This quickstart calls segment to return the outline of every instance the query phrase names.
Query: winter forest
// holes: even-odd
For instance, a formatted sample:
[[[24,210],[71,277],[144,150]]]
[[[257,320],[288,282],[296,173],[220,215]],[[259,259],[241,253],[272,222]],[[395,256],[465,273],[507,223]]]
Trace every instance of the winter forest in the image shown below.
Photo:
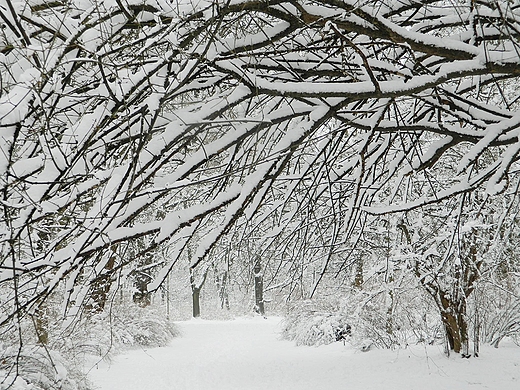
[[[325,345],[345,336],[353,346],[369,340],[371,348],[392,349],[419,343],[441,346],[447,355],[477,359],[484,344],[499,347],[504,340],[520,341],[520,1],[511,0],[0,0],[0,389],[90,389],[81,367],[86,356],[103,356],[131,345],[159,346],[178,336],[174,322],[197,317],[222,320],[244,315],[283,317],[282,337],[300,345]]]

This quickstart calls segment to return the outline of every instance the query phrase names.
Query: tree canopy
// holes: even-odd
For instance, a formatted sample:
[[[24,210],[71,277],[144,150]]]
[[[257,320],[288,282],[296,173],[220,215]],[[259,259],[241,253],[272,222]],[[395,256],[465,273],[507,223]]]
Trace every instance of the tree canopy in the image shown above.
[[[335,252],[345,253],[338,273],[349,264],[349,256],[371,216],[393,213],[404,214],[401,233],[408,232],[406,214],[427,207],[449,209],[450,218],[467,212],[466,206],[487,204],[502,193],[515,198],[518,192],[520,39],[520,4],[516,1],[476,0],[269,0],[190,1],[142,0],[8,0],[0,6],[0,183],[2,196],[0,282],[4,286],[0,324],[8,324],[17,314],[34,312],[58,287],[64,290],[63,312],[74,315],[85,306],[102,284],[125,276],[132,262],[166,244],[173,253],[147,287],[151,291],[159,287],[178,259],[189,252],[193,272],[206,266],[208,257],[230,233],[251,241],[261,254],[290,247],[297,257],[320,255],[323,270],[310,294],[314,293]],[[139,239],[147,240],[130,254],[122,249]],[[502,207],[496,217],[511,211]]]

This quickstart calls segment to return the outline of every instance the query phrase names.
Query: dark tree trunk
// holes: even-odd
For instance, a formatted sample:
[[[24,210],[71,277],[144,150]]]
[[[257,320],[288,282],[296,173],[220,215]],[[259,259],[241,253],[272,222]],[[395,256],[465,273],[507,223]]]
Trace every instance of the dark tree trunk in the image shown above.
[[[445,329],[449,349],[457,353],[459,353],[464,357],[469,357],[469,348],[468,325],[466,315],[466,298],[461,298],[454,300],[450,299],[445,296],[441,296],[440,298],[441,306],[441,316]]]
[[[193,317],[196,318],[200,317],[200,288],[193,288],[192,291],[192,301],[193,313]]]
[[[255,283],[255,309],[261,316],[265,315],[265,312],[263,296],[263,276],[261,272],[261,266],[258,260],[254,267]]]
[[[469,348],[469,329],[467,315],[467,300],[475,289],[475,284],[479,277],[480,273],[480,269],[483,262],[482,257],[479,257],[477,247],[477,235],[476,231],[472,231],[472,236],[463,241],[463,252],[466,256],[460,256],[460,262],[452,264],[452,274],[455,285],[442,288],[438,278],[431,279],[424,277],[432,272],[430,268],[421,269],[421,264],[417,261],[413,269],[420,282],[432,296],[440,310],[441,318],[445,330],[447,342],[447,352],[452,351],[456,353],[460,353],[462,357],[470,357]],[[475,356],[478,355],[478,328],[475,340],[477,344],[475,348]],[[474,326],[478,327],[477,322]]]
[[[134,283],[136,290],[133,295],[133,302],[139,306],[144,308],[150,305],[152,298],[151,294],[148,290],[148,283],[150,283],[152,279],[146,272],[138,272]]]
[[[200,317],[201,313],[200,306],[200,293],[203,286],[206,280],[209,269],[206,269],[204,273],[201,281],[199,285],[197,285],[195,280],[194,269],[190,269],[190,281],[192,292],[192,299],[193,317],[196,318]]]

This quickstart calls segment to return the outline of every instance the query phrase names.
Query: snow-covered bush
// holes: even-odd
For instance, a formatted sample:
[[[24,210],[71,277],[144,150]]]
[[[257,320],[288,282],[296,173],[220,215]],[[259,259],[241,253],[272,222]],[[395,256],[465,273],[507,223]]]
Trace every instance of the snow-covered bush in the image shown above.
[[[11,346],[5,350],[0,361],[0,389],[29,390],[86,390],[91,388],[85,375],[81,370],[76,359],[72,356],[67,356],[57,351],[33,344],[33,345],[19,347]]]
[[[348,339],[350,344],[364,350],[367,345],[371,345],[381,348],[389,348],[419,343],[439,343],[443,341],[442,332],[439,319],[435,311],[430,307],[432,303],[415,290],[415,294],[404,294],[400,297],[404,303],[389,308],[382,294],[370,294],[366,292],[354,293],[347,298],[331,300],[306,300],[293,303],[288,308],[283,322],[282,337],[286,339],[295,341],[297,345],[319,345],[332,343],[337,340],[337,332],[343,329],[348,329]]]
[[[162,311],[152,306],[143,308],[132,304],[113,304],[108,311],[93,315],[74,327],[73,332],[73,337],[63,339],[60,350],[67,350],[71,353],[98,356],[103,358],[126,349],[139,346],[152,347],[159,347],[164,346],[175,337],[179,335],[179,331],[173,322],[169,321]]]
[[[0,370],[0,390],[12,389],[21,390],[88,390],[92,388],[86,377],[85,370],[89,368],[85,363],[89,357],[105,359],[122,350],[136,346],[157,347],[166,345],[171,339],[179,334],[175,325],[159,310],[152,307],[142,308],[132,304],[114,304],[107,311],[75,321],[65,330],[56,318],[47,320],[48,343],[43,346],[35,335],[34,326],[30,321],[23,321],[20,325],[24,338],[23,343],[12,334],[4,334],[0,342]]]
[[[505,308],[493,318],[491,323],[485,328],[487,332],[486,333],[485,341],[489,342],[492,346],[498,347],[499,343],[506,337],[512,337],[515,341],[520,338],[520,306],[519,301],[515,304]]]
[[[164,346],[174,337],[178,335],[178,331],[174,324],[166,319],[162,314],[152,308],[142,308],[135,306],[129,308],[119,307],[110,313],[104,313],[91,319],[92,334],[99,338],[100,336],[107,342],[103,345],[110,345],[118,349],[121,348],[137,346],[156,347]]]
[[[295,341],[297,345],[316,345],[329,344],[337,340],[338,332],[350,328],[347,315],[340,309],[339,305],[332,302],[312,300],[304,300],[296,303],[290,306],[283,322],[282,332],[282,336],[286,339]]]
[[[497,293],[494,294],[495,302],[488,302],[478,305],[478,310],[475,314],[475,309],[472,310],[473,317],[478,319],[478,325],[481,332],[482,341],[489,343],[495,347],[498,347],[501,341],[506,337],[510,337],[516,342],[520,341],[520,298],[514,297],[507,299],[499,299],[500,295]]]

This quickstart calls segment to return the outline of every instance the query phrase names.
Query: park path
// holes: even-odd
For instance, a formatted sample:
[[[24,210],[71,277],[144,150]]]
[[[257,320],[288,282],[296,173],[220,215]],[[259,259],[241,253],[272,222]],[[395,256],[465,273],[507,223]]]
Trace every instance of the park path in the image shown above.
[[[225,321],[192,320],[177,323],[182,334],[166,347],[128,351],[117,356],[110,362],[100,362],[91,371],[89,377],[99,390],[297,390],[337,390],[341,389],[356,390],[384,389],[388,390],[427,389],[480,389],[491,388],[505,390],[520,388],[519,383],[520,370],[518,354],[512,363],[509,354],[496,356],[497,361],[485,359],[446,359],[439,348],[410,348],[392,351],[374,350],[365,353],[341,343],[318,347],[297,347],[292,342],[279,340],[279,319],[254,317]],[[500,368],[502,374],[493,375],[491,370]],[[507,375],[503,376],[505,365],[509,366]]]

